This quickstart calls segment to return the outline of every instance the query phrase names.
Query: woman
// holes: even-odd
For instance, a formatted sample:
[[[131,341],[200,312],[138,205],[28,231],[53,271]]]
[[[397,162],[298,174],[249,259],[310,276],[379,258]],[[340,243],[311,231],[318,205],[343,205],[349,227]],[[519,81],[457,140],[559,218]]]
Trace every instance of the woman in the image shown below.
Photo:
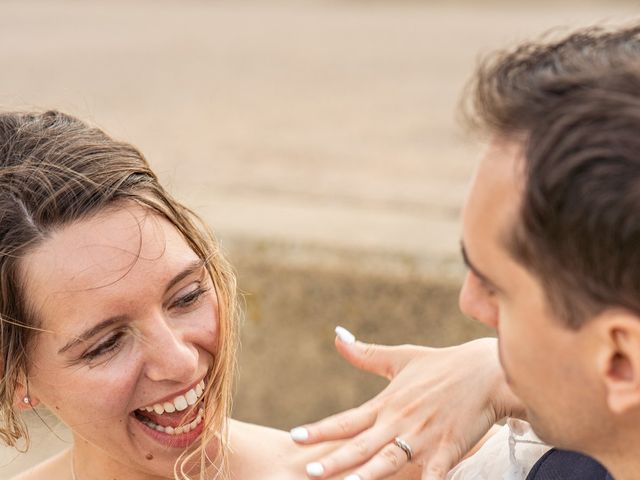
[[[213,235],[194,213],[176,201],[162,187],[142,155],[133,146],[118,141],[74,118],[58,112],[0,114],[0,343],[2,375],[0,386],[0,438],[11,447],[29,436],[18,411],[44,405],[70,428],[73,436],[73,447],[18,477],[22,480],[33,479],[69,480],[185,478],[300,479],[308,462],[336,446],[296,447],[286,433],[229,419],[231,387],[237,341],[237,313],[234,276]],[[405,468],[395,479],[418,478],[418,471]]]

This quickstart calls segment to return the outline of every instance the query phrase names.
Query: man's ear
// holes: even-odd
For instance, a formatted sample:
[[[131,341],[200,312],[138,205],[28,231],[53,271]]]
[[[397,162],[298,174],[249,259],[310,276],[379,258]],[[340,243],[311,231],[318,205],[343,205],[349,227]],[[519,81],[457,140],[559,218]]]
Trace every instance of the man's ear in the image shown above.
[[[616,414],[623,414],[630,410],[640,407],[640,317],[632,313],[618,309],[605,312],[594,319],[594,327],[598,333],[599,344],[598,349],[598,372],[604,383],[606,394],[606,401],[611,411]]]

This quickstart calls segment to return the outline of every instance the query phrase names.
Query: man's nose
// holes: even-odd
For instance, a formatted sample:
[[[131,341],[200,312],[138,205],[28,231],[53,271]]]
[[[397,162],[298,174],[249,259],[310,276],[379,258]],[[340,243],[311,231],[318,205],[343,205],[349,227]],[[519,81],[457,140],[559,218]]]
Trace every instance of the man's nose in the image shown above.
[[[493,328],[497,328],[499,316],[497,306],[494,299],[488,294],[478,278],[473,272],[467,272],[462,288],[459,295],[459,308],[464,314]]]
[[[154,381],[168,380],[182,383],[193,379],[197,373],[199,353],[195,345],[184,340],[182,333],[179,328],[173,326],[161,316],[153,321],[153,330],[145,335],[146,350],[145,373],[148,378]]]

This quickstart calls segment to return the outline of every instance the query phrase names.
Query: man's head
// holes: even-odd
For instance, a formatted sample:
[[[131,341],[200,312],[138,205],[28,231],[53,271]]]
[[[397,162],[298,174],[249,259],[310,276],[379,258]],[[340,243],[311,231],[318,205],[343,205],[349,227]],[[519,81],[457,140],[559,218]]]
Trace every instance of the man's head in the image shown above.
[[[481,163],[464,211],[463,251],[471,268],[461,294],[461,307],[466,313],[499,329],[502,362],[516,392],[527,405],[534,428],[549,442],[608,458],[600,439],[620,435],[632,422],[640,431],[640,26],[616,31],[586,29],[553,43],[531,43],[495,57],[482,65],[474,81],[473,122],[488,132],[493,140]]]

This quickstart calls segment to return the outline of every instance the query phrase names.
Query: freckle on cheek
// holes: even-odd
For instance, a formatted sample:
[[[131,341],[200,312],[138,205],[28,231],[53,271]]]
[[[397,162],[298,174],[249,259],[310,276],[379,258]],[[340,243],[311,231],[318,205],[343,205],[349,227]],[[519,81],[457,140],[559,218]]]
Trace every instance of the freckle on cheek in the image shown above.
[[[153,456],[151,453],[147,453],[145,457],[146,459],[150,461],[151,459],[152,461],[154,457]]]

